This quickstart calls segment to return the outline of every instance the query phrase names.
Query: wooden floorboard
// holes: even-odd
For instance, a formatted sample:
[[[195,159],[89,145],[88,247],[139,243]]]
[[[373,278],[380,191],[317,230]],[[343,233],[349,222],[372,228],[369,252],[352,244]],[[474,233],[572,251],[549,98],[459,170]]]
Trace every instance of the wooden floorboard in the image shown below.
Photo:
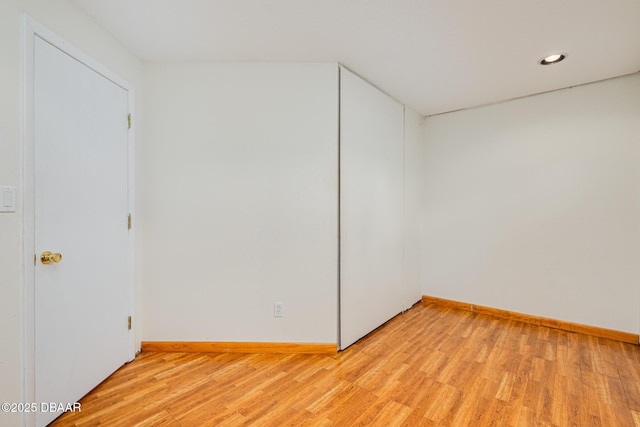
[[[115,373],[81,400],[82,412],[64,414],[54,422],[55,426],[314,426],[640,426],[640,347],[629,344],[423,303],[396,317],[346,350],[335,355],[281,354],[143,353]]]

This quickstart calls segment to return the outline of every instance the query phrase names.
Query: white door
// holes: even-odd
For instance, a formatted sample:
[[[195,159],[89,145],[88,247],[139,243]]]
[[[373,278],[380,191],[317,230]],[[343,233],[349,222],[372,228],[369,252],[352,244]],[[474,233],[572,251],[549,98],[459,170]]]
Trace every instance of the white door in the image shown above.
[[[346,69],[340,68],[340,292],[340,348],[344,349],[402,311],[404,307],[403,274],[403,215],[404,111],[403,106]]]
[[[35,402],[74,403],[128,360],[129,273],[128,214],[128,128],[127,124],[128,102],[127,91],[42,39],[36,36],[34,48],[34,98],[35,248],[37,256],[35,264]],[[62,254],[61,261],[44,264],[40,258],[44,251]],[[43,412],[36,415],[38,425],[44,425],[61,414]]]

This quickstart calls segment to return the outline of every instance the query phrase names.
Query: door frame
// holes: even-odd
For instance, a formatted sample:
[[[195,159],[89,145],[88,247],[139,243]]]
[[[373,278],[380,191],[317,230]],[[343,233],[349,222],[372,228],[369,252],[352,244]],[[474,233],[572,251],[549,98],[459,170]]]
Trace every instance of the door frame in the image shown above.
[[[36,36],[41,38],[104,77],[127,91],[129,114],[135,111],[135,94],[133,85],[98,62],[25,13],[23,19],[23,47],[22,122],[23,138],[22,160],[22,233],[23,255],[22,271],[23,299],[23,382],[24,402],[35,402],[35,257],[35,215],[34,120],[34,40]],[[135,219],[135,157],[135,134],[133,126],[128,131],[128,199],[129,211]],[[129,252],[128,263],[129,313],[135,321],[135,229],[133,223],[128,235]],[[128,353],[128,361],[134,360],[136,352],[136,340],[135,327],[129,332]],[[35,414],[26,414],[24,421],[25,425],[35,425]]]

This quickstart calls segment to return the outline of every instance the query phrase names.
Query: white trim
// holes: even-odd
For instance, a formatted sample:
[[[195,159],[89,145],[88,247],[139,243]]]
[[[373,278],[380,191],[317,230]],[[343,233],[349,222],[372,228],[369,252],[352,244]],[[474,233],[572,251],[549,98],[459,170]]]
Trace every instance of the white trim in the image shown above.
[[[407,164],[406,160],[407,146],[407,129],[406,106],[402,104],[403,135],[402,139],[403,145],[402,155],[403,157],[402,175],[403,173],[402,196],[403,203],[402,216],[402,283],[403,305],[403,313],[413,306],[413,302],[410,304],[407,303],[408,296],[407,287],[408,286],[406,266],[407,250],[406,251],[407,233],[407,196],[406,192],[407,180]]]
[[[38,37],[51,44],[127,91],[129,111],[133,115],[135,108],[134,86],[26,14],[24,14],[23,51],[23,76],[22,159],[22,226],[23,260],[22,264],[23,306],[23,392],[24,402],[35,402],[35,282],[34,259],[35,250],[34,219],[35,200],[34,161],[34,38]],[[135,158],[135,133],[132,126],[128,133],[128,191],[129,211],[135,220]],[[135,321],[135,235],[133,226],[129,233],[129,269],[130,273],[129,282],[130,295],[129,302],[129,312]],[[134,327],[129,333],[129,361],[134,359],[136,352]],[[35,426],[35,414],[29,413],[24,416],[22,425]]]
[[[25,15],[24,24],[23,41],[22,100],[22,155],[21,159],[22,187],[22,235],[23,255],[22,264],[23,310],[23,327],[22,331],[23,341],[23,402],[34,402],[35,398],[35,332],[34,328],[35,312],[34,303],[35,299],[34,288],[35,272],[30,261],[35,252],[34,243],[34,178],[33,169],[34,155],[33,118],[34,114],[33,105],[34,93],[33,89],[34,73],[34,31],[31,20]],[[26,413],[23,417],[23,425],[35,426],[35,413]]]
[[[138,349],[136,346],[136,328],[135,323],[137,320],[135,309],[135,255],[136,251],[135,244],[135,223],[136,219],[135,204],[135,121],[135,89],[131,84],[124,88],[128,91],[128,98],[129,114],[131,114],[131,126],[128,130],[128,198],[129,212],[132,217],[131,227],[129,230],[129,289],[129,314],[132,318],[132,327],[129,333],[129,357],[128,361],[132,361],[135,357]]]

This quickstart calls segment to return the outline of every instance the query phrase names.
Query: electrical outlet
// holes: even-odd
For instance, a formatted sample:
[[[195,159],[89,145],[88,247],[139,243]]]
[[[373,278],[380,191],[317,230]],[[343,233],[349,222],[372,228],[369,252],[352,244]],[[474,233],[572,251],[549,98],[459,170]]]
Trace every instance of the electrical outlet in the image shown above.
[[[274,317],[284,317],[284,303],[280,302],[274,302]]]

